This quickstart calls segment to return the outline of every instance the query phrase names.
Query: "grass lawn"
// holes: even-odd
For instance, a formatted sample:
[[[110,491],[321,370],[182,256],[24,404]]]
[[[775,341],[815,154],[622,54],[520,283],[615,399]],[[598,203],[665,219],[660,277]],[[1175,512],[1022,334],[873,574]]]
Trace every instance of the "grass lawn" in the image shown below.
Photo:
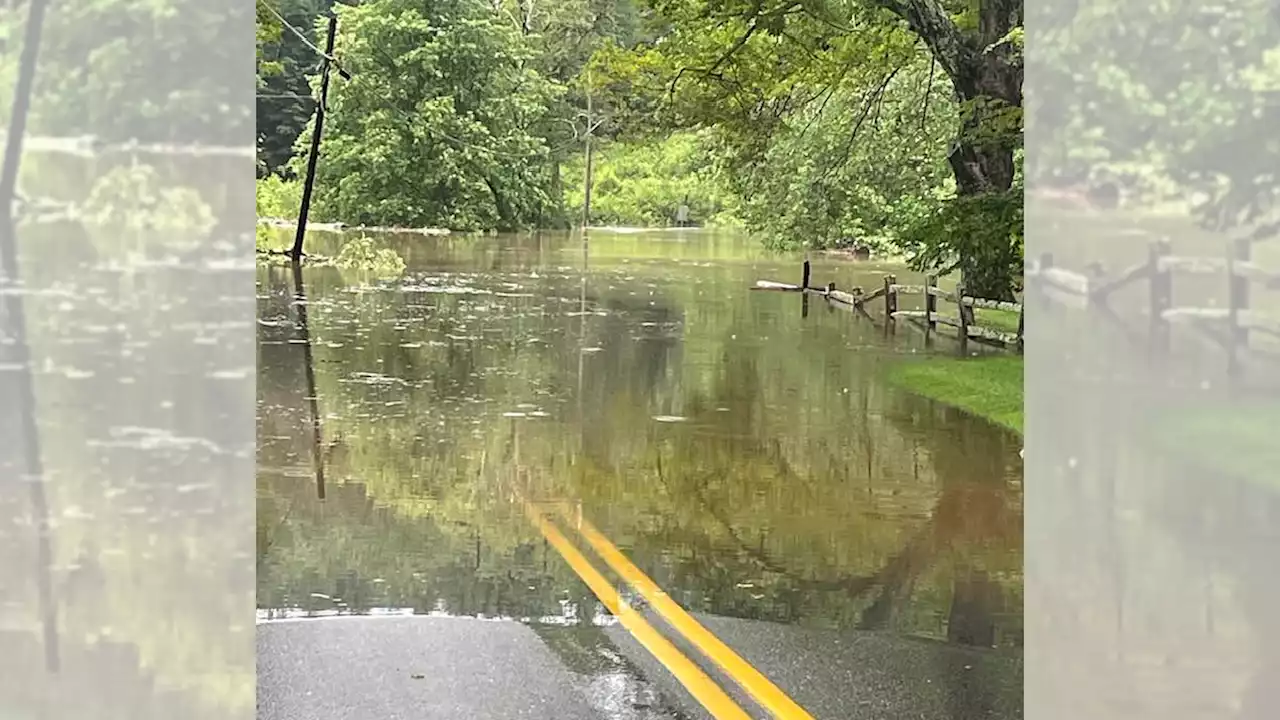
[[[1261,402],[1253,405],[1234,406],[1168,414],[1149,429],[1151,440],[1160,448],[1173,457],[1179,457],[1210,472],[1219,472],[1275,490],[1280,490],[1280,443],[1276,442],[1275,429],[1280,426],[1280,404]]]
[[[937,357],[922,361],[907,363],[894,367],[890,372],[890,381],[909,391],[980,416],[1022,434],[1024,417],[1023,360],[1022,356],[991,356],[976,358],[955,358]]]
[[[975,320],[978,325],[1004,332],[1017,334],[1019,319],[1019,313],[1005,310],[987,309],[975,309]]]

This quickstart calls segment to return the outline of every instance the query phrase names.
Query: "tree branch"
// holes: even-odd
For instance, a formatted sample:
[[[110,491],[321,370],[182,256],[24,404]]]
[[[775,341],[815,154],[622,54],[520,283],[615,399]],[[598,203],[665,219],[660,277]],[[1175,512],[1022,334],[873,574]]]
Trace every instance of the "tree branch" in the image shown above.
[[[909,29],[924,41],[948,75],[954,77],[975,52],[964,39],[961,32],[939,0],[870,0],[872,4],[890,12],[905,21]]]
[[[746,44],[755,33],[759,27],[755,17],[750,22],[748,29],[733,45],[714,62],[712,66],[705,71],[708,75],[714,73]]]

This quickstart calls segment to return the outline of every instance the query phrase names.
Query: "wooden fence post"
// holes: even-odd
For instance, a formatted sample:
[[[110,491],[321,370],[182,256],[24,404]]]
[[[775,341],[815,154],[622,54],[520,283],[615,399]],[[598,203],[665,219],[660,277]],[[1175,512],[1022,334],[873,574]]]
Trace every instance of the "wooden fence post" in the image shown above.
[[[883,280],[884,284],[885,309],[887,319],[892,320],[892,316],[897,310],[897,296],[896,291],[892,287],[896,282],[896,276],[892,275],[886,275]]]
[[[969,336],[969,319],[964,307],[963,300],[965,296],[965,289],[963,283],[956,286],[956,301],[959,308],[958,316],[959,324],[959,337],[962,351],[965,347]]]
[[[932,332],[936,330],[936,323],[935,316],[937,309],[937,299],[934,293],[937,287],[937,276],[930,275],[926,277],[925,298],[926,326],[928,332]]]
[[[1236,262],[1250,262],[1252,245],[1248,238],[1241,238],[1232,241],[1229,250],[1228,264],[1231,320],[1230,330],[1233,346],[1238,345],[1247,350],[1250,342],[1250,332],[1247,325],[1243,326],[1239,323],[1238,312],[1249,310],[1250,300],[1250,280],[1240,274],[1235,267]]]
[[[1025,296],[1019,314],[1019,321],[1017,331],[1017,349],[1020,354],[1024,351],[1024,335],[1025,313],[1026,306]]]
[[[976,324],[976,307],[963,303],[964,295],[957,297],[957,301],[959,308],[959,315],[963,317],[963,320],[966,326]]]
[[[1235,379],[1239,372],[1239,351],[1248,348],[1249,334],[1247,326],[1242,327],[1240,321],[1240,312],[1247,307],[1249,286],[1247,278],[1241,276],[1236,266],[1242,254],[1247,261],[1250,249],[1246,241],[1243,247],[1239,239],[1227,244],[1226,266],[1228,277],[1228,316],[1226,346],[1228,378]]]
[[[1149,251],[1150,275],[1150,293],[1149,304],[1151,315],[1151,340],[1153,349],[1168,352],[1171,340],[1170,324],[1163,314],[1172,305],[1172,272],[1166,269],[1162,270],[1160,266],[1162,259],[1170,254],[1170,243],[1166,238],[1152,242]]]
[[[1044,252],[1040,257],[1037,278],[1038,278],[1036,295],[1038,296],[1042,307],[1048,307],[1050,301],[1048,293],[1046,289],[1047,283],[1043,280],[1045,272],[1054,267],[1054,258],[1053,254],[1049,252]]]
[[[810,286],[810,276],[811,268],[810,261],[806,259],[803,264],[802,275],[802,279],[801,288],[807,290]]]

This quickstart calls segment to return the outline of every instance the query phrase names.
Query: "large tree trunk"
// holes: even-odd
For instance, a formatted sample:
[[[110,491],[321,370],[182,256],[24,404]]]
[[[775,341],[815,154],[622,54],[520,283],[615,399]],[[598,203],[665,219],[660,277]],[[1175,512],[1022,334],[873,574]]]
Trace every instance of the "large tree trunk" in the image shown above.
[[[1015,175],[1014,154],[1018,137],[993,126],[1012,111],[1021,112],[1023,69],[1016,50],[1007,43],[996,46],[1013,28],[1023,25],[1023,0],[980,0],[977,31],[961,31],[938,0],[873,0],[878,4],[902,18],[913,32],[925,42],[940,66],[952,81],[957,98],[965,109],[964,118],[948,160],[953,170],[959,196],[1008,192]],[[978,258],[960,258],[967,290],[978,296],[1004,300],[1013,299],[1013,279],[1002,272],[983,272]]]

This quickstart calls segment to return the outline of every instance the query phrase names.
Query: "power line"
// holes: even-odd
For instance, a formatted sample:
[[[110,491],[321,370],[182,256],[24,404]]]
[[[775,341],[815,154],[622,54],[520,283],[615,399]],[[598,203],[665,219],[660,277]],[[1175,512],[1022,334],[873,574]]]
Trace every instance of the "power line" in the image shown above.
[[[318,56],[329,61],[337,69],[340,76],[347,80],[351,80],[351,75],[344,69],[339,61],[331,54],[325,52],[318,47],[300,30],[288,22],[281,13],[264,0],[257,0],[259,4],[275,17],[280,24],[294,35]]]

